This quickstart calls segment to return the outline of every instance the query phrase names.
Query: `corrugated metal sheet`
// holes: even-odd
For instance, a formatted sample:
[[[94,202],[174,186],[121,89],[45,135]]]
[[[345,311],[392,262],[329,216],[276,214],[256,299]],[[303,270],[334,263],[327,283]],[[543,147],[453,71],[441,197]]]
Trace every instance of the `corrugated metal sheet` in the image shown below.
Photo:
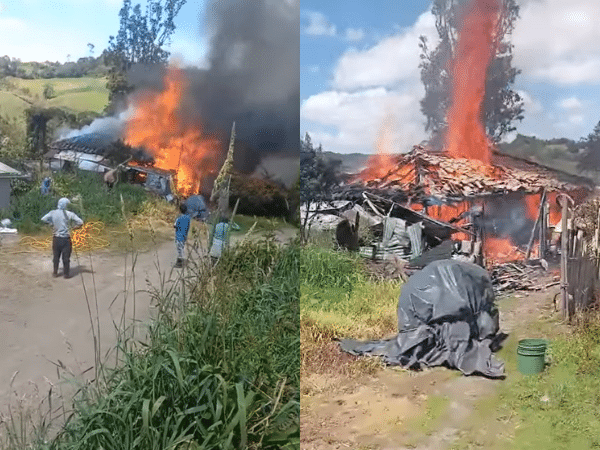
[[[8,177],[21,176],[20,172],[16,170],[1,162],[0,163],[0,177]]]

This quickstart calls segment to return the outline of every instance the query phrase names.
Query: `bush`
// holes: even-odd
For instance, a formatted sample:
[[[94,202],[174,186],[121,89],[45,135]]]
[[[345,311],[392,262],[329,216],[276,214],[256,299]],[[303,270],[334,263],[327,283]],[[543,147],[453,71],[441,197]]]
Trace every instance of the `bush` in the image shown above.
[[[44,85],[43,94],[44,98],[48,100],[53,98],[56,96],[55,93],[53,86],[49,83],[48,83]]]

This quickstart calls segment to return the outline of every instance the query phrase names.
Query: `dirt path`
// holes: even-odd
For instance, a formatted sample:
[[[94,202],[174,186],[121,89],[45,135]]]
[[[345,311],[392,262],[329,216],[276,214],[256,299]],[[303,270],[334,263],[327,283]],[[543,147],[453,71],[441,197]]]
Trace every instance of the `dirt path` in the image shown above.
[[[79,255],[79,264],[74,254],[71,259],[71,279],[53,278],[51,256],[48,252],[20,252],[15,239],[4,238],[0,251],[0,412],[6,411],[6,404],[31,395],[31,403],[35,404],[35,397],[43,398],[58,381],[57,364],[65,367],[77,377],[94,365],[94,345],[86,292],[95,322],[97,308],[100,326],[100,343],[102,355],[116,344],[115,324],[121,323],[124,309],[127,323],[135,318],[139,332],[143,331],[154,310],[147,288],[151,286],[158,287],[161,280],[168,283],[176,280],[181,272],[172,268],[176,255],[173,241],[161,242],[150,246],[150,250],[137,253],[135,268],[132,272],[132,254],[124,251],[104,250]],[[275,238],[287,242],[295,236],[295,229],[277,230]],[[243,236],[232,235],[232,243]]]
[[[387,367],[374,375],[355,378],[324,375],[312,375],[302,380],[303,394],[301,401],[302,449],[308,450],[325,449],[374,449],[387,450],[408,448],[422,450],[437,450],[452,449],[458,440],[476,441],[482,432],[490,440],[475,448],[494,448],[499,441],[509,437],[511,428],[494,417],[488,419],[482,408],[493,409],[495,397],[505,381],[463,376],[458,372],[442,368],[436,368],[415,372]],[[526,337],[546,337],[562,328],[558,321],[558,313],[554,311],[553,301],[555,290],[503,299],[498,302],[501,315],[501,330],[507,333],[513,342]],[[514,376],[513,367],[507,373],[508,377]]]
[[[63,365],[76,376],[94,365],[94,344],[86,294],[95,320],[97,307],[100,326],[100,346],[103,353],[116,343],[115,323],[119,324],[125,309],[127,322],[134,318],[140,321],[140,327],[150,316],[150,296],[145,290],[148,283],[158,285],[160,274],[168,279],[176,277],[178,272],[171,269],[175,253],[173,242],[162,242],[150,251],[138,253],[135,267],[132,271],[132,254],[101,251],[79,255],[79,262],[73,254],[71,261],[73,276],[69,279],[51,277],[51,256],[43,252],[16,253],[16,247],[4,246],[0,261],[0,359],[0,403],[5,406],[10,395],[22,396],[39,391],[41,396],[58,380],[56,364]]]

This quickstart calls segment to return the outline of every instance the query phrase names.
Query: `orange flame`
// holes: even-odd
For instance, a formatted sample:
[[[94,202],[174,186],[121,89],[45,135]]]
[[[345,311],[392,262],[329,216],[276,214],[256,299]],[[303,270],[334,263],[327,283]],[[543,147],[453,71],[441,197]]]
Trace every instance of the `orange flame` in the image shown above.
[[[526,195],[524,198],[528,218],[534,221],[537,219],[539,212],[541,197],[542,195],[534,194],[532,195]]]
[[[450,205],[445,204],[441,205],[432,206],[428,208],[428,215],[433,218],[446,222],[447,222],[458,217],[463,213],[469,210],[469,205],[466,201],[461,203]],[[468,240],[469,236],[461,232],[455,232],[452,237],[455,240]],[[466,225],[467,219],[464,218],[453,223],[459,227]]]
[[[460,31],[455,56],[452,62],[451,69],[453,80],[452,100],[447,119],[448,127],[446,138],[446,152],[452,156],[479,160],[486,164],[490,164],[491,158],[489,148],[491,144],[481,120],[482,116],[482,107],[485,93],[486,75],[488,67],[496,48],[495,41],[495,33],[500,11],[500,6],[498,0],[472,0],[468,10],[463,19],[463,25]]]
[[[124,142],[134,147],[142,147],[151,152],[155,160],[155,167],[176,173],[176,185],[178,192],[184,195],[193,195],[199,192],[201,180],[210,171],[214,169],[210,161],[218,151],[219,141],[205,135],[201,123],[186,123],[181,116],[180,106],[187,87],[187,82],[183,70],[170,66],[164,79],[165,89],[161,92],[146,92],[134,101],[135,115],[127,122]]]
[[[387,175],[398,170],[398,163],[397,159],[393,154],[393,122],[394,116],[389,113],[384,120],[377,136],[376,145],[377,153],[370,156],[367,162],[367,167],[360,173],[360,178],[366,181],[370,180],[383,178]]]
[[[525,255],[514,246],[510,238],[495,238],[489,237],[485,239],[484,248],[484,254],[485,254],[489,264],[490,264],[514,261],[520,261],[525,259]]]

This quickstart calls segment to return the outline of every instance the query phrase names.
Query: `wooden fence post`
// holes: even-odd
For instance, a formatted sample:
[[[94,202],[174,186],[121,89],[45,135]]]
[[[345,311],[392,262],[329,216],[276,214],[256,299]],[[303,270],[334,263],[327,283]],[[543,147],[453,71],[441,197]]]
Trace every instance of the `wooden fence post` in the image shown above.
[[[542,199],[541,220],[539,236],[539,259],[545,259],[546,255],[547,247],[547,203],[545,199]]]
[[[563,196],[559,197],[562,201],[562,217],[561,248],[561,301],[563,319],[568,319],[568,312],[567,308],[568,292],[567,267],[568,255],[568,242],[569,238],[568,221],[568,200]]]
[[[532,248],[535,237],[535,233],[539,223],[543,215],[543,207],[546,200],[546,190],[544,189],[541,195],[540,208],[539,206],[538,214],[533,227],[527,249],[526,256],[526,260],[529,260],[530,258]],[[542,255],[539,255],[540,260],[542,257]]]

